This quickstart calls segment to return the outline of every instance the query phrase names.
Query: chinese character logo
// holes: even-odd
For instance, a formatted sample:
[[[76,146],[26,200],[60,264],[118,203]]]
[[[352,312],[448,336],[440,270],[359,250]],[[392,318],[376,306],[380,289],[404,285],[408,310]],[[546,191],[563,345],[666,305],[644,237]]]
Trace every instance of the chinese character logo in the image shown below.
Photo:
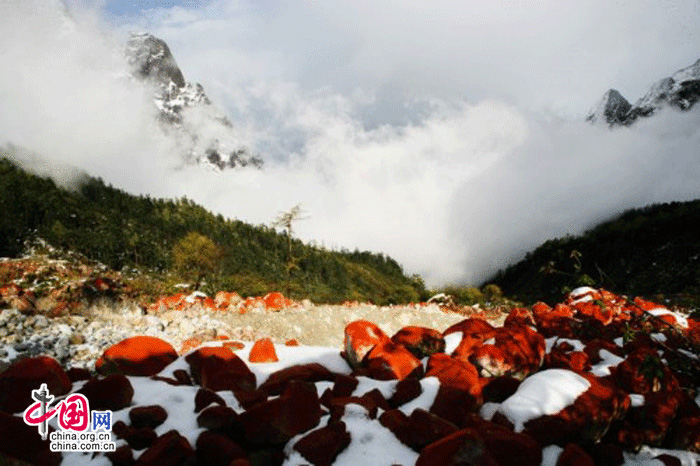
[[[44,441],[48,435],[48,421],[57,416],[60,429],[82,432],[86,431],[90,426],[90,412],[88,399],[83,395],[78,393],[72,394],[62,400],[54,407],[50,406],[55,397],[50,394],[44,382],[38,390],[32,390],[32,398],[35,402],[24,411],[24,422],[29,425],[38,425],[39,433]],[[111,431],[111,423],[112,411],[92,411],[92,431],[98,430]]]
[[[89,408],[87,398],[81,394],[73,394],[61,402],[58,419],[60,427],[65,430],[72,430],[81,432],[87,430],[89,423]]]

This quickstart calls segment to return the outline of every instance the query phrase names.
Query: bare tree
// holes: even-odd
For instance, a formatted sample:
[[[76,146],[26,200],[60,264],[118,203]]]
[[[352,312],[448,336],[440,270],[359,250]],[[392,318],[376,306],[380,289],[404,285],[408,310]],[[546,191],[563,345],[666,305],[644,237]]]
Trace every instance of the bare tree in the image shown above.
[[[272,224],[273,227],[282,227],[287,236],[287,243],[288,247],[287,254],[287,262],[286,266],[287,272],[287,288],[286,292],[289,297],[291,290],[291,274],[292,270],[298,268],[297,263],[296,265],[297,259],[293,257],[292,248],[293,225],[295,221],[308,219],[304,215],[300,204],[297,204],[288,211],[280,213],[277,218]]]

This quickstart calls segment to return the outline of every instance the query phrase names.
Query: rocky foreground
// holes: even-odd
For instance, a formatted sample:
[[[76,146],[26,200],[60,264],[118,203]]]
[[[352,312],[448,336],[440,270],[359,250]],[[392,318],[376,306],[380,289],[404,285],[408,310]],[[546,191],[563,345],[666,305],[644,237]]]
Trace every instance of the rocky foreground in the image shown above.
[[[540,302],[531,308],[514,308],[499,328],[480,317],[461,318],[442,332],[425,326],[410,325],[390,332],[364,318],[344,325],[342,346],[306,346],[293,339],[275,344],[269,337],[247,342],[228,335],[214,335],[209,342],[195,337],[179,348],[156,336],[132,336],[104,350],[93,366],[79,369],[46,356],[24,357],[0,374],[0,450],[8,457],[34,464],[167,465],[410,465],[700,465],[700,322],[651,302],[614,295],[603,290],[578,289],[554,309]],[[104,453],[52,452],[33,426],[26,425],[21,417],[42,382],[59,401],[74,393],[84,393],[92,410],[111,410],[116,451]],[[159,312],[178,312],[172,300],[156,303]],[[49,430],[60,429],[54,417]],[[268,320],[279,314],[265,313]]]

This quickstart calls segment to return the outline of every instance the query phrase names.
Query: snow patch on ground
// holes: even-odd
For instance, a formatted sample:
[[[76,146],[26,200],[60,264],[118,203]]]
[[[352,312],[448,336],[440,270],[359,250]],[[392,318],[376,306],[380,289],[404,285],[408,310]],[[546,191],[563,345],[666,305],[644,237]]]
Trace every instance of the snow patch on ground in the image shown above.
[[[522,432],[525,423],[533,419],[546,415],[556,414],[574,402],[576,398],[590,388],[590,382],[574,372],[562,369],[550,369],[535,374],[525,379],[514,394],[502,403],[498,411],[509,419],[514,425],[515,432]]]

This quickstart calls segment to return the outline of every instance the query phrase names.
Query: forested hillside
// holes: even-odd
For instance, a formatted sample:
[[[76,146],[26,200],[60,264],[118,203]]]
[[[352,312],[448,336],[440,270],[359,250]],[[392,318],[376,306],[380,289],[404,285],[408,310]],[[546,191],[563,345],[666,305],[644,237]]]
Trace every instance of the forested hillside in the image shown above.
[[[75,251],[116,269],[127,266],[193,281],[203,280],[206,288],[236,291],[244,295],[261,294],[274,290],[286,291],[293,297],[308,298],[322,302],[337,302],[345,300],[370,300],[378,304],[417,301],[426,293],[419,277],[406,277],[398,263],[389,257],[368,252],[333,251],[306,245],[292,237],[290,256],[288,235],[266,226],[255,226],[213,214],[188,199],[172,200],[155,199],[145,196],[134,196],[105,184],[102,180],[87,177],[74,192],[58,186],[51,180],[27,173],[7,159],[0,160],[0,256],[12,257],[21,254],[25,240],[38,237],[59,248]]]
[[[503,288],[504,293],[528,302],[540,299],[556,302],[566,290],[579,285],[601,286],[620,293],[645,296],[663,295],[674,303],[696,305],[700,304],[700,212],[700,200],[656,205],[628,211],[613,220],[608,221],[577,237],[567,237],[548,241],[526,256],[524,260],[503,270],[493,281]]]

